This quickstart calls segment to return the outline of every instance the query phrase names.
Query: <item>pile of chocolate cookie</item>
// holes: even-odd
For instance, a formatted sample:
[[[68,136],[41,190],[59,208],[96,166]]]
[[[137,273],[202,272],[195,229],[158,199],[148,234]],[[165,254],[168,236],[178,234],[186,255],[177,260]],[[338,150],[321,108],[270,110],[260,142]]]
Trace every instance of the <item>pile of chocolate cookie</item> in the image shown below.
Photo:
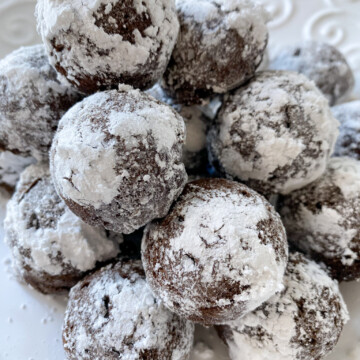
[[[71,291],[62,334],[67,359],[189,360],[194,339],[194,323],[216,327],[233,360],[320,360],[332,351],[349,316],[337,282],[360,279],[360,102],[339,103],[348,100],[354,85],[353,73],[342,54],[328,44],[306,43],[284,49],[267,65],[263,60],[268,40],[268,12],[254,0],[37,0],[36,18],[43,44],[17,50],[0,61],[0,182],[12,194],[5,221],[6,241],[11,250],[18,279],[47,295]]]

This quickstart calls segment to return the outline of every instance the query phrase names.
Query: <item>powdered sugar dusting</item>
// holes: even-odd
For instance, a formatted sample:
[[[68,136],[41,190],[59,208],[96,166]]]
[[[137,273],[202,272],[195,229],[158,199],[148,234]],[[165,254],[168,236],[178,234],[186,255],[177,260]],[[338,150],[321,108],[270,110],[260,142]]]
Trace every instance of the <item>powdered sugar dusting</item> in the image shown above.
[[[302,187],[320,177],[325,169],[336,140],[338,123],[331,114],[326,100],[315,86],[303,76],[295,73],[287,72],[261,72],[251,83],[226,98],[215,127],[210,133],[209,140],[211,151],[215,159],[219,160],[222,167],[227,174],[245,181],[261,191],[268,190],[285,194]]]
[[[334,47],[325,43],[308,41],[304,43],[290,46],[282,49],[270,63],[270,68],[276,70],[284,70],[295,71],[303,74],[315,83],[323,93],[332,105],[348,98],[353,90],[355,81],[353,73],[344,56]]]
[[[204,41],[210,45],[215,42],[221,42],[226,36],[225,31],[234,30],[238,33],[241,38],[245,38],[248,34],[249,29],[252,24],[256,24],[253,34],[254,42],[261,43],[266,40],[266,22],[270,20],[270,16],[262,6],[251,0],[201,0],[195,1],[181,0],[177,0],[176,3],[179,13],[183,15],[185,20],[185,24],[190,25],[193,20],[202,26],[205,37]],[[221,11],[223,14],[223,20],[219,21]]]
[[[231,360],[277,360],[300,359],[321,359],[327,355],[336,344],[344,325],[348,320],[348,314],[346,306],[339,291],[338,285],[314,262],[308,260],[300,254],[291,254],[288,267],[284,279],[285,290],[280,294],[276,295],[258,309],[250,314],[229,324],[231,330],[224,331],[224,336],[229,347]]]
[[[114,257],[119,253],[118,244],[108,239],[104,229],[94,228],[84,223],[72,213],[58,197],[53,186],[49,181],[50,177],[49,171],[45,164],[29,166],[22,174],[17,190],[7,207],[7,214],[5,219],[6,241],[12,249],[16,268],[20,271],[25,265],[35,271],[44,272],[54,276],[62,274],[65,266],[70,266],[79,271],[84,272],[93,269],[97,263]],[[43,206],[52,203],[53,211],[58,214],[54,218],[47,221],[48,226],[41,226],[37,221],[37,216],[41,217],[48,209]],[[48,182],[39,192],[34,192],[37,184],[42,181]],[[29,256],[24,256],[25,251],[29,251]],[[121,240],[121,234],[116,239]]]
[[[173,53],[172,58],[165,74],[163,83],[165,90],[180,102],[188,105],[206,103],[212,95],[225,93],[237,87],[252,77],[260,64],[267,44],[268,34],[266,26],[268,15],[263,6],[252,1],[246,0],[201,0],[197,1],[187,0],[178,0],[176,3],[180,21],[180,36]]]
[[[321,257],[322,261],[328,262],[333,269],[333,274],[336,278],[338,273],[347,273],[346,266],[351,273],[351,266],[355,266],[353,275],[356,279],[359,275],[356,267],[360,257],[358,249],[358,229],[360,182],[360,162],[350,158],[332,158],[329,163],[328,170],[319,180],[305,188],[289,195],[286,199],[281,211],[283,219],[291,240],[304,251],[317,257]],[[334,262],[339,261],[342,269],[338,269]]]
[[[18,49],[0,61],[0,132],[2,148],[21,153],[27,156],[31,155],[39,159],[47,159],[50,146],[58,123],[61,117],[76,101],[80,100],[80,95],[70,88],[59,83],[56,78],[56,72],[50,65],[43,44]]]
[[[123,5],[114,0],[94,0],[86,1],[86,6],[82,0],[40,0],[37,4],[36,12],[38,23],[38,31],[42,37],[49,55],[52,65],[65,69],[66,75],[60,74],[62,80],[68,80],[73,83],[79,85],[78,77],[99,78],[99,86],[112,87],[117,85],[122,75],[133,77],[134,82],[137,75],[150,76],[153,84],[162,75],[169,59],[177,37],[179,25],[176,15],[174,0],[132,0]],[[137,22],[149,25],[143,29],[132,28],[132,23],[137,16],[141,19]],[[124,14],[124,19],[119,15],[116,19],[110,16],[113,10]],[[125,29],[129,29],[125,35]]]
[[[332,174],[332,180],[337,187],[341,189],[342,194],[344,195],[345,199],[351,199],[360,196],[360,162],[354,159],[343,157],[338,158],[334,157],[336,158],[332,158],[328,166],[330,171]]]
[[[195,170],[206,165],[207,164],[206,143],[206,135],[208,124],[210,121],[204,114],[200,106],[185,106],[175,103],[172,99],[167,96],[159,84],[157,84],[146,92],[154,98],[171,106],[183,117],[186,127],[186,139],[183,150],[183,161],[187,170]]]
[[[218,180],[202,180],[188,184],[183,195],[163,223],[155,223],[148,225],[144,236],[142,249],[144,266],[148,276],[148,280],[153,289],[170,309],[186,317],[200,319],[204,316],[203,322],[210,321],[206,317],[206,308],[216,310],[225,318],[213,320],[217,323],[244,314],[254,309],[276,292],[282,290],[282,278],[286,263],[286,254],[287,248],[284,230],[277,214],[265,200],[254,192],[239,184]],[[176,292],[171,290],[175,283],[182,291]],[[231,284],[229,293],[220,289],[228,287],[224,284]],[[210,293],[206,297],[203,291]],[[160,276],[165,271],[168,275]],[[263,228],[259,225],[267,223]],[[212,184],[219,184],[219,188]]]
[[[181,147],[184,141],[185,126],[182,118],[168,106],[159,102],[137,90],[121,87],[119,91],[110,91],[94,94],[72,108],[63,118],[53,144],[51,163],[54,182],[61,196],[87,208],[91,207],[96,211],[103,211],[103,218],[116,227],[118,222],[121,228],[111,229],[120,232],[131,232],[144,225],[155,217],[163,216],[186,182],[184,166],[181,162]],[[116,222],[106,220],[117,216]],[[162,193],[155,193],[160,186]],[[115,207],[121,209],[116,215]],[[144,186],[144,191],[140,192],[140,186]],[[153,213],[147,208],[153,206]],[[130,225],[133,220],[136,224]],[[118,201],[114,206],[113,201]]]
[[[107,359],[120,358],[129,359],[137,359],[141,356],[154,359],[184,360],[188,359],[192,345],[194,329],[193,324],[179,318],[168,311],[161,302],[154,298],[141,272],[141,262],[131,263],[120,263],[109,266],[75,286],[70,293],[70,299],[65,318],[64,335],[65,347],[70,359]]]

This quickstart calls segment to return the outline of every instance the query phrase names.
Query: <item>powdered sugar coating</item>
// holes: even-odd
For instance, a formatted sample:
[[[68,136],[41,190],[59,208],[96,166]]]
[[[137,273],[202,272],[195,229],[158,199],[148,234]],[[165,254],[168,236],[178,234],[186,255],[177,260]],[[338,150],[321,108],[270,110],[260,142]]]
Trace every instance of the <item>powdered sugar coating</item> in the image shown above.
[[[62,118],[51,150],[51,171],[58,192],[72,210],[86,222],[95,226],[102,226],[119,233],[131,233],[155,218],[165,216],[171,204],[181,192],[187,180],[185,169],[181,160],[185,134],[184,120],[170,107],[137,90],[123,85],[119,90],[113,90],[94,94],[75,106]]]
[[[253,310],[282,288],[282,280],[287,260],[287,245],[285,232],[279,216],[265,199],[242,184],[222,179],[204,179],[188,183],[183,193],[164,219],[154,221],[146,227],[142,245],[142,257],[147,279],[151,288],[170,310],[193,321],[206,324],[219,324],[232,320]]]
[[[291,242],[297,247],[318,261],[322,261],[329,266],[332,276],[340,280],[351,280],[360,279],[360,162],[352,158],[332,158],[325,174],[315,182],[302,189],[292,193],[284,199],[280,211]]]
[[[319,360],[327,356],[336,345],[344,325],[348,320],[347,308],[340,293],[337,282],[333,281],[319,265],[307,259],[299,253],[292,253],[289,258],[289,263],[284,278],[284,284],[285,288],[283,292],[274,296],[255,311],[231,323],[227,326],[219,329],[220,334],[229,347],[230,359],[235,360]]]
[[[319,42],[309,41],[304,43],[290,46],[282,49],[270,63],[270,68],[276,70],[282,70],[295,71],[303,74],[311,80],[315,82],[316,86],[320,89],[329,101],[331,106],[347,98],[353,90],[355,83],[354,75],[347,61],[340,51],[333,46]]]
[[[38,159],[47,159],[50,146],[60,118],[72,105],[81,99],[80,95],[72,89],[59,83],[56,72],[50,65],[42,44],[28,47],[23,47],[13,52],[0,61],[0,148],[9,151],[26,156],[32,155]]]
[[[251,78],[260,64],[267,44],[268,34],[266,24],[269,16],[261,4],[249,0],[176,0],[180,23],[180,34],[167,70],[164,76],[163,86],[168,93],[179,102],[189,105],[202,102],[207,98],[215,94],[223,94],[237,87]]]
[[[69,82],[84,92],[91,93],[101,90],[116,88],[119,83],[126,83],[141,88],[151,87],[162,75],[167,65],[177,38],[179,29],[179,24],[176,14],[174,0],[87,0],[85,5],[83,0],[38,0],[36,11],[38,26],[38,30],[44,42],[52,64],[58,71],[62,80]]]
[[[36,162],[36,160],[30,156],[26,156],[16,155],[11,152],[7,151],[0,151],[0,184],[10,189],[14,189],[19,178],[21,172],[28,166]]]
[[[122,236],[118,235],[110,240],[105,230],[100,228],[94,228],[84,223],[72,213],[58,196],[52,183],[48,167],[44,164],[29,166],[22,174],[15,193],[7,206],[7,211],[4,225],[6,233],[5,241],[11,249],[14,261],[14,265],[22,280],[44,293],[60,292],[70,288],[90,270],[94,269],[97,263],[116,257],[119,252],[119,244],[122,240]]]
[[[354,101],[336,106],[332,108],[333,115],[340,121],[340,133],[335,147],[334,156],[346,156],[354,158],[360,161],[360,101]]]
[[[302,75],[293,72],[268,71],[258,73],[250,83],[225,97],[224,104],[208,137],[210,157],[215,167],[230,177],[240,179],[261,193],[278,193],[287,194],[312,182],[322,175],[333,150],[338,132],[338,123],[331,113],[327,101],[314,84]]]
[[[154,98],[171,106],[183,117],[186,127],[186,140],[183,149],[183,155],[182,159],[188,173],[192,174],[205,173],[207,164],[206,135],[208,125],[210,121],[204,114],[200,106],[182,106],[184,105],[174,103],[173,99],[169,98],[165,93],[159,84],[157,84],[146,92]]]
[[[120,262],[106,267],[86,278],[71,290],[70,298],[65,316],[65,322],[63,332],[64,346],[69,360],[105,360],[126,359],[152,360],[156,359],[171,360],[188,360],[193,341],[194,329],[193,324],[168,311],[159,300],[155,299],[147,285],[140,261]]]

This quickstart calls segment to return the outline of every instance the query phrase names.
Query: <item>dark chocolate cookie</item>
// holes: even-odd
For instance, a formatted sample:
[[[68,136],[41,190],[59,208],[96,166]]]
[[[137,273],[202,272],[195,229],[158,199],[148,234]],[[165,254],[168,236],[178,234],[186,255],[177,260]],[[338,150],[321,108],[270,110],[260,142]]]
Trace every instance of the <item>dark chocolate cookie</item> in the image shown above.
[[[360,279],[360,162],[350,158],[332,158],[324,175],[315,182],[300,190],[294,192],[284,198],[280,206],[280,211],[291,243],[299,249],[305,252],[315,260],[323,262],[328,266],[332,276],[337,279],[347,281]]]
[[[194,333],[194,325],[167,310],[160,301],[155,298],[147,285],[140,261],[122,261],[103,268],[97,272],[87,277],[72,289],[65,317],[63,332],[64,347],[69,360],[92,360],[96,359],[107,360],[129,359],[148,360],[185,360],[189,359]]]
[[[182,149],[185,139],[185,125],[182,117],[170,107],[139,91],[123,85],[120,90],[112,90],[92,95],[76,105],[62,119],[51,150],[51,169],[54,182],[58,192],[73,212],[81,217],[83,221],[95,226],[101,226],[119,233],[129,234],[143,226],[152,220],[166,215],[172,203],[181,192],[187,180],[187,176],[182,159]]]
[[[281,50],[274,59],[270,62],[270,68],[276,70],[282,70],[295,71],[303,74],[311,80],[315,82],[316,86],[320,89],[329,101],[331,106],[350,95],[354,87],[355,82],[353,72],[342,53],[334,47],[328,44],[319,42],[313,42],[309,41],[302,44],[289,46]]]
[[[162,84],[171,97],[175,98],[177,102],[188,105],[201,103],[214,94],[223,94],[239,86],[251,78],[260,64],[267,44],[268,34],[266,23],[268,19],[268,15],[262,6],[251,1],[245,0],[235,0],[231,1],[225,0],[180,0],[176,2],[180,23],[180,34],[168,67],[164,75],[164,80]]]
[[[22,174],[15,193],[8,204],[5,222],[5,240],[12,252],[14,267],[21,280],[31,285],[36,289],[45,294],[63,292],[70,289],[74,285],[98,264],[117,256],[119,252],[119,245],[122,241],[122,235],[111,234],[100,228],[94,228],[84,223],[71,212],[57,194],[51,180],[48,167],[43,164],[29,166]]]
[[[50,65],[42,44],[29,47],[23,47],[10,54],[0,61],[0,150],[6,150],[26,156],[32,155],[38,159],[47,160],[51,143],[61,117],[72,105],[81,100],[81,95],[69,87],[61,84],[57,79],[57,73]]]
[[[145,230],[142,246],[142,258],[148,282],[155,294],[164,301],[165,306],[181,316],[203,324],[221,324],[252,311],[282,288],[282,281],[287,261],[287,244],[285,230],[278,215],[270,204],[261,196],[244,185],[224,179],[202,179],[187,184],[183,193],[165,218],[153,221]]]
[[[176,13],[174,0],[156,0],[86,1],[86,6],[82,0],[39,0],[37,6],[37,14],[38,28],[43,40],[52,65],[56,68],[62,79],[72,84],[83,92],[87,93],[116,88],[120,82],[142,89],[151,87],[164,73],[178,36],[179,24]]]
[[[217,329],[221,337],[229,347],[229,352],[231,360],[320,360],[327,356],[336,345],[344,325],[348,319],[348,312],[336,282],[332,280],[320,266],[314,262],[307,259],[299,253],[292,253],[289,257],[289,263],[284,278],[284,289],[281,293],[276,295],[253,312],[228,324]]]
[[[279,71],[267,71],[258,73],[253,80],[233,93],[226,96],[222,107],[213,126],[208,135],[208,145],[211,162],[220,172],[231,178],[239,179],[261,193],[265,194],[278,193],[286,194],[294,190],[305,186],[315,180],[323,174],[334,147],[338,131],[338,123],[332,114],[326,99],[310,80],[304,76],[293,72]]]

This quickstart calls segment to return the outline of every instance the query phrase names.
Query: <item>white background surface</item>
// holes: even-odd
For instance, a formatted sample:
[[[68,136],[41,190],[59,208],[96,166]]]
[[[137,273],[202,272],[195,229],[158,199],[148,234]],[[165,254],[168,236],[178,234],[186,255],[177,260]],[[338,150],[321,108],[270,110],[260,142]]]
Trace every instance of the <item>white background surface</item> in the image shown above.
[[[0,360],[64,360],[64,355],[61,343],[61,326],[66,299],[59,297],[47,297],[39,294],[25,286],[19,284],[11,277],[8,251],[2,241],[3,231],[0,226]],[[305,39],[314,39],[326,41],[340,48],[347,57],[355,72],[357,79],[357,87],[353,96],[360,97],[360,0],[260,0],[265,3],[274,17],[274,21],[269,24],[271,37],[269,49],[271,54],[279,45],[290,44]],[[33,13],[35,0],[0,0],[0,58],[21,45],[27,45],[40,42],[36,33]],[[350,310],[352,320],[346,327],[339,344],[328,360],[360,360],[360,283],[347,283],[340,286]],[[227,360],[226,351],[213,332],[198,329],[196,345],[191,360]],[[4,199],[0,194],[0,222],[4,214]]]

